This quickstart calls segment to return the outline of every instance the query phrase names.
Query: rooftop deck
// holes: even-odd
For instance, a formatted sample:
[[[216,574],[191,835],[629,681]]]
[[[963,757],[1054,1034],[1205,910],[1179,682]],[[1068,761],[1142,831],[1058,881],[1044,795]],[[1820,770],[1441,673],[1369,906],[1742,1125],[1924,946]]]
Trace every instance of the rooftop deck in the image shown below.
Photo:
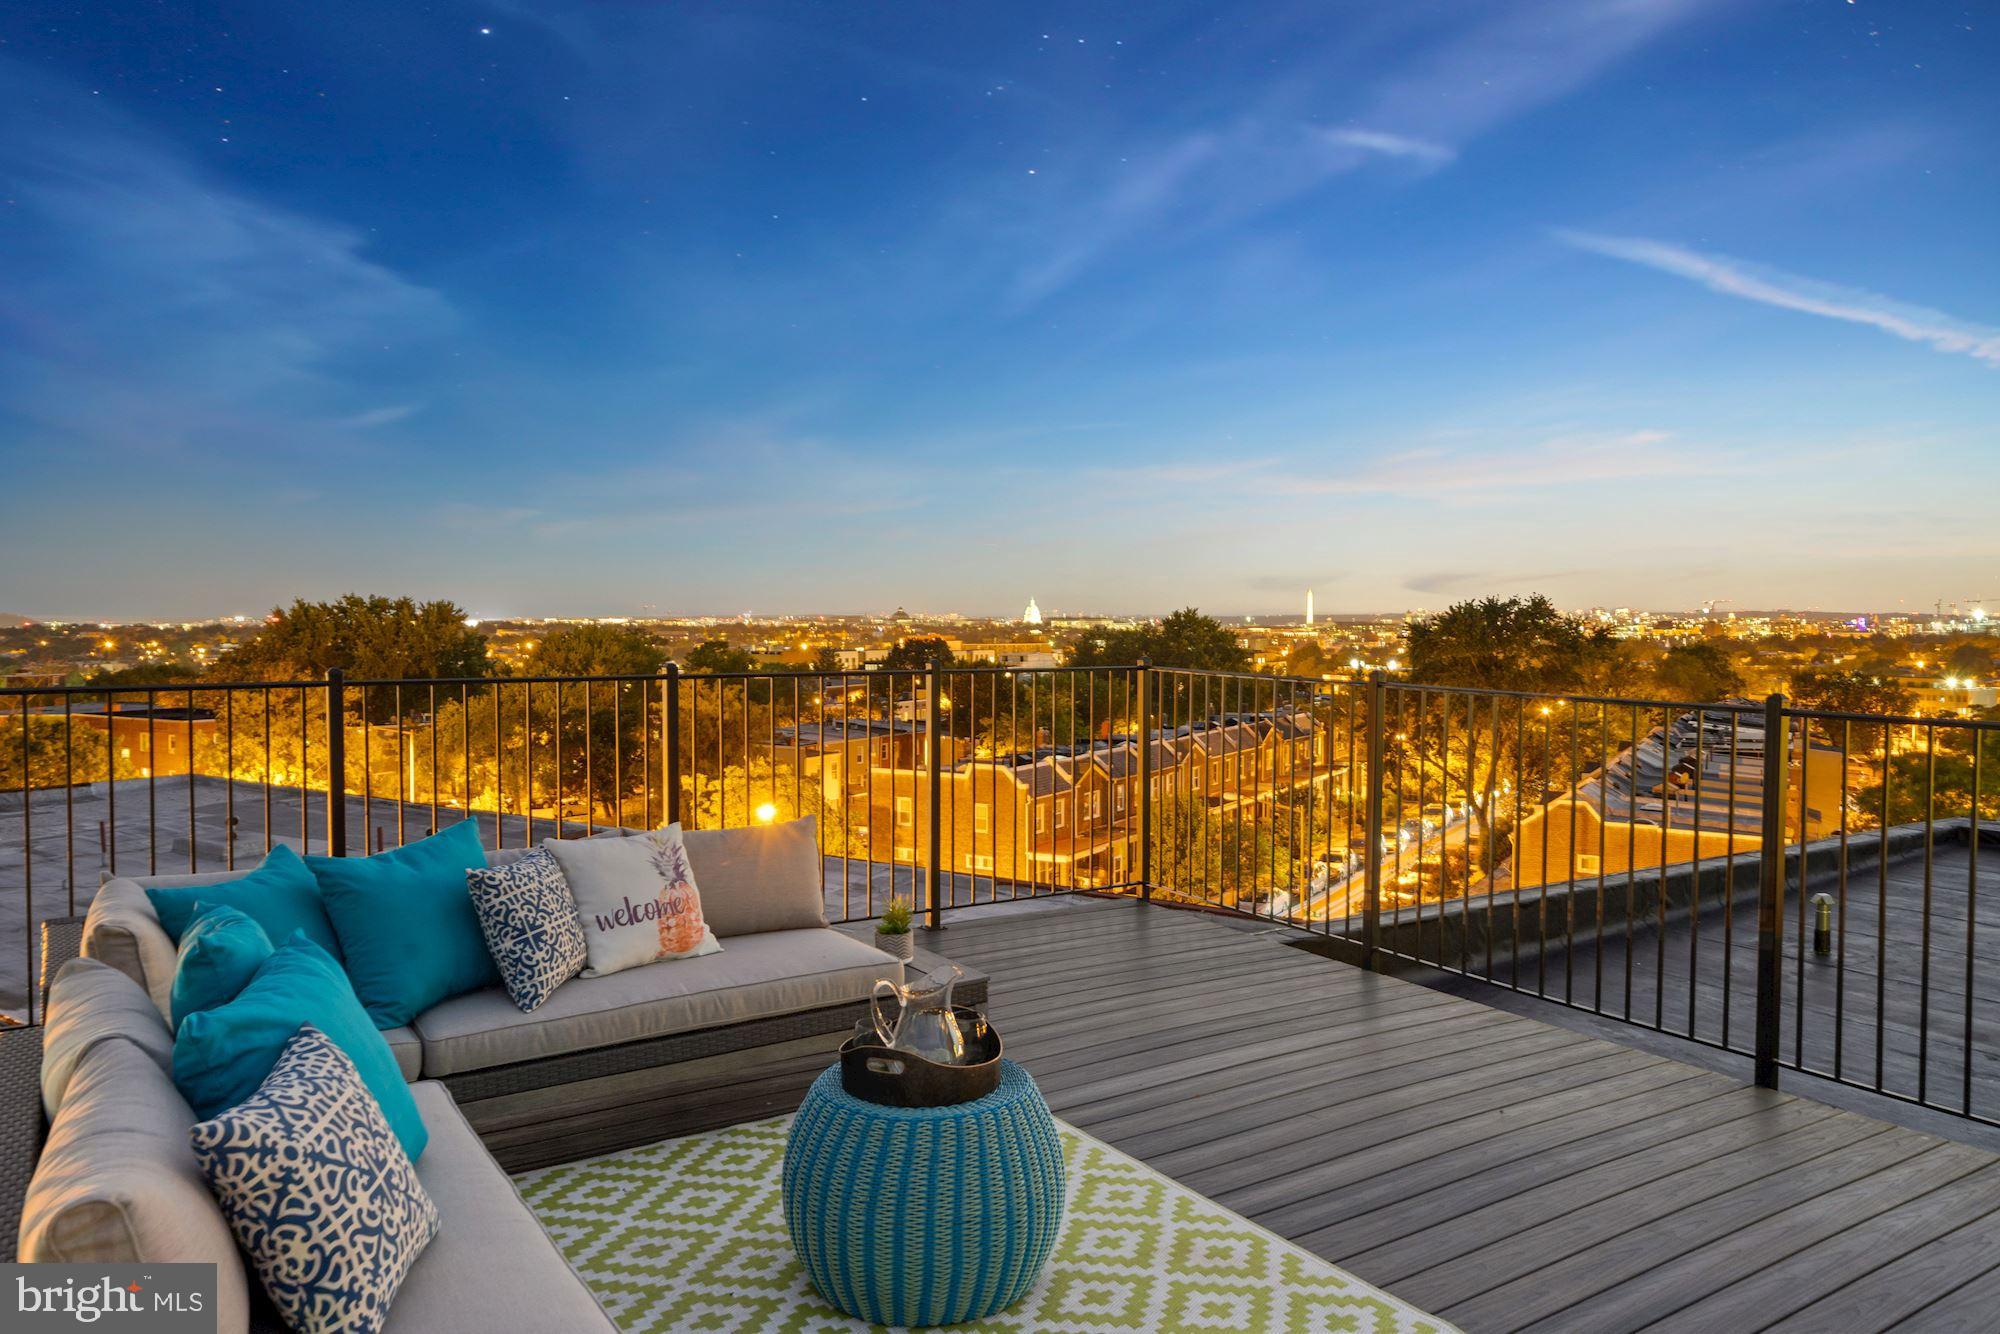
[[[1802,894],[1795,878],[1789,887],[1781,947],[1784,1002],[1780,1055],[1785,1064],[1844,1081],[1839,1089],[1815,1079],[1798,1084],[1833,1101],[1992,1148],[2000,1146],[2000,1037],[2000,844],[1989,828],[1976,849],[1960,832],[1942,831],[1927,860],[1920,839],[1887,861],[1856,864],[1844,882],[1831,858],[1817,860]],[[1661,933],[1643,909],[1627,927],[1622,877],[1608,881],[1604,930],[1582,927],[1566,942],[1559,927],[1550,931],[1539,962],[1532,935],[1510,956],[1511,939],[1499,940],[1491,976],[1500,986],[1447,972],[1415,974],[1429,986],[1510,1010],[1747,1077],[1754,1022],[1758,911],[1753,888],[1725,905],[1711,889],[1697,915],[1675,911]],[[1835,899],[1832,940],[1825,957],[1812,949],[1809,899],[1822,892]],[[1881,1097],[1876,1091],[1988,1120],[1953,1119]],[[1661,1033],[1614,1022],[1627,1015]],[[1857,849],[1871,850],[1873,833],[1854,839]]]
[[[2000,1292],[2000,1157],[1787,1093],[1755,1089],[1725,1075],[1289,948],[1286,933],[1128,901],[1067,900],[955,920],[933,946],[992,974],[991,1015],[1058,1114],[1225,1205],[1467,1330],[1987,1329]]]

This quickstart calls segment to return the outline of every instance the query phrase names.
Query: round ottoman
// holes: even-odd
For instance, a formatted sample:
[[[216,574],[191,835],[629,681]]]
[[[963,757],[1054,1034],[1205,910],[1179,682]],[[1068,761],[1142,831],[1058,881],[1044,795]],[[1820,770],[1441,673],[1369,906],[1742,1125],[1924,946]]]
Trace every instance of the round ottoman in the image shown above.
[[[943,1108],[896,1108],[862,1101],[844,1092],[839,1066],[828,1069],[811,1086],[789,1132],[783,1171],[784,1212],[794,1248],[814,1286],[830,1303],[849,1315],[878,1324],[924,1326],[983,1318],[1015,1304],[1032,1286],[1054,1247],[1064,1203],[1064,1172],[1059,1137],[1045,1102],[1025,1070],[1004,1060],[997,1090],[975,1101]]]

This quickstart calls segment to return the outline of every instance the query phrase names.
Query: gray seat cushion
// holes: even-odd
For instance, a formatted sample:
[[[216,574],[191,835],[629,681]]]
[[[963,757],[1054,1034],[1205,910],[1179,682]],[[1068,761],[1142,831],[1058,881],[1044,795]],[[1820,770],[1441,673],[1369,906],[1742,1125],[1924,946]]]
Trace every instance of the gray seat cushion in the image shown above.
[[[404,1079],[413,1083],[420,1078],[422,1049],[420,1040],[414,1029],[408,1026],[403,1026],[382,1031],[382,1037],[386,1040]]]
[[[511,1180],[486,1151],[441,1084],[425,1081],[412,1089],[430,1137],[416,1174],[442,1217],[439,1231],[410,1269],[391,1307],[383,1334],[490,1334],[532,1328],[540,1334],[615,1334],[616,1328],[518,1195]]]
[[[829,928],[759,933],[733,938],[717,954],[658,962],[599,978],[579,978],[563,984],[539,1009],[524,1015],[498,986],[445,1000],[417,1017],[413,1024],[423,1044],[423,1074],[429,1078],[847,1003],[866,998],[879,977],[901,982],[903,965],[895,958]]]
[[[683,838],[707,923],[718,938],[825,926],[824,863],[817,844],[816,819],[808,817],[765,827],[685,831]]]
[[[172,1035],[145,988],[118,969],[98,960],[77,958],[67,961],[58,971],[51,986],[43,1033],[42,1089],[45,1114],[52,1122],[57,1116],[69,1082],[79,1064],[97,1043],[110,1039],[125,1039],[154,1060],[164,1072],[171,1072]]]
[[[224,1334],[241,1334],[249,1318],[249,1281],[229,1227],[202,1177],[189,1141],[196,1117],[151,1053],[125,1039],[95,1042],[77,1063],[24,1201],[18,1255],[22,1261],[81,1263],[213,1263],[218,1273],[216,1328]]]

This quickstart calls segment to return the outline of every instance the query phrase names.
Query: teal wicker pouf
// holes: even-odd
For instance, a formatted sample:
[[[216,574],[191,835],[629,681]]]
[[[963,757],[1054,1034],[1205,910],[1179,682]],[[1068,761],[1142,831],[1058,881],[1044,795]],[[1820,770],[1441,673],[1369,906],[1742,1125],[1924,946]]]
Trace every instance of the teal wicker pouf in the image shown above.
[[[983,1318],[1015,1304],[1032,1286],[1054,1247],[1064,1204],[1064,1172],[1059,1137],[1045,1102],[1026,1071],[1004,1060],[998,1089],[977,1101],[944,1108],[896,1108],[865,1102],[844,1092],[839,1066],[828,1069],[813,1083],[790,1129],[782,1172],[785,1213],[794,1248],[813,1285],[835,1308],[876,1324],[924,1326]]]

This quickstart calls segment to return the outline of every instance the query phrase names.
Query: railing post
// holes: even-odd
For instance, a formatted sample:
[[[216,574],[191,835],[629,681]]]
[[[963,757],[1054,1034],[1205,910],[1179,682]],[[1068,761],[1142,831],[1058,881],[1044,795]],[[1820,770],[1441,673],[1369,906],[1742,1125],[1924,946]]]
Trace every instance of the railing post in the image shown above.
[[[942,846],[941,797],[942,793],[940,724],[942,677],[940,661],[934,658],[928,666],[926,681],[927,702],[926,707],[925,747],[928,799],[928,851],[925,878],[928,925],[932,930],[942,929],[942,906],[940,897]]]
[[[1765,730],[1761,828],[1755,1040],[1755,1083],[1770,1090],[1778,1088],[1782,997],[1782,934],[1784,917],[1786,829],[1786,803],[1789,784],[1789,750],[1784,695],[1772,694],[1765,700]]]
[[[1148,659],[1141,658],[1137,666],[1136,685],[1139,699],[1138,768],[1139,845],[1138,868],[1142,901],[1150,901],[1152,889],[1153,760],[1152,756],[1153,718],[1153,676]]]
[[[680,740],[681,734],[680,705],[681,672],[677,662],[668,661],[665,668],[664,772],[666,821],[670,824],[680,822],[682,815]]]
[[[328,745],[327,774],[327,850],[329,856],[340,857],[347,855],[346,796],[345,771],[344,672],[337,666],[326,671]]]
[[[1362,947],[1362,967],[1372,970],[1375,966],[1380,939],[1380,909],[1382,866],[1383,781],[1386,764],[1386,740],[1384,734],[1386,711],[1386,686],[1383,672],[1373,671],[1368,678],[1367,798],[1364,859],[1365,871],[1365,892]]]

